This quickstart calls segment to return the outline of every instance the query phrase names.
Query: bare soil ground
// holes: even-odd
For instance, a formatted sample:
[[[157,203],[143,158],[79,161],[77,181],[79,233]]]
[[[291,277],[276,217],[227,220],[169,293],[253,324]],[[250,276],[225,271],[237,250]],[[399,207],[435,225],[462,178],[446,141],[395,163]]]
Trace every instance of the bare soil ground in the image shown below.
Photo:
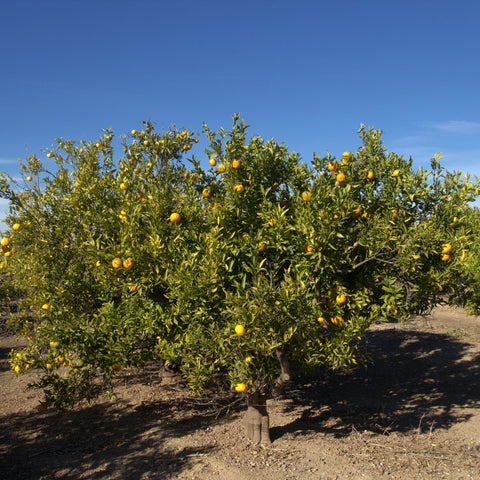
[[[359,368],[347,373],[324,376],[291,386],[286,396],[269,403],[272,445],[265,447],[250,444],[246,441],[241,420],[245,406],[237,402],[217,415],[207,407],[200,405],[171,378],[161,375],[155,364],[143,372],[122,370],[118,378],[118,399],[114,404],[104,399],[66,412],[47,411],[39,414],[36,409],[41,393],[25,389],[36,373],[13,376],[6,361],[9,350],[18,345],[12,336],[0,335],[0,478],[4,480],[91,479],[105,480],[190,479],[248,480],[419,479],[480,479],[480,317],[466,317],[462,311],[442,308],[426,319],[418,318],[404,324],[394,323],[375,325],[366,337],[372,361],[367,369]]]

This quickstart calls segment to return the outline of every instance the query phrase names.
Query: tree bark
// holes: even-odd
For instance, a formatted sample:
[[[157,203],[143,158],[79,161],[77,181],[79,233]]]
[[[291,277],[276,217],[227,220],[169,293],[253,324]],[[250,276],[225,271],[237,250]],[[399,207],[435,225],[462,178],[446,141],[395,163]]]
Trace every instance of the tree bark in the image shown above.
[[[266,406],[266,396],[259,393],[256,393],[248,397],[247,404],[247,411],[244,417],[244,421],[246,430],[247,437],[255,444],[263,444],[267,445],[271,443],[269,431],[269,418]]]

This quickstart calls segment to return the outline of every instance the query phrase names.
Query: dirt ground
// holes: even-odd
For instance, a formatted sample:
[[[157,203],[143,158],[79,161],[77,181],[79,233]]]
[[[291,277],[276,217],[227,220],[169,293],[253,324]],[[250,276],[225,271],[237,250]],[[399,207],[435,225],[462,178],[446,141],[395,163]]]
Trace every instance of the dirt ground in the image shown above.
[[[405,324],[394,323],[375,325],[366,336],[372,362],[367,369],[360,368],[344,374],[328,375],[291,386],[286,396],[269,402],[272,444],[266,447],[249,444],[244,437],[242,420],[244,404],[232,404],[219,415],[187,394],[172,378],[160,375],[156,365],[141,373],[122,369],[118,378],[118,399],[114,404],[105,399],[65,412],[47,411],[40,414],[36,409],[41,393],[25,389],[35,374],[29,372],[17,377],[11,373],[6,359],[9,351],[16,346],[15,338],[4,334],[0,338],[0,478],[4,480],[91,479],[111,480],[186,479],[250,480],[449,479],[480,479],[480,317],[466,317],[461,310],[442,308],[426,319],[418,318]]]

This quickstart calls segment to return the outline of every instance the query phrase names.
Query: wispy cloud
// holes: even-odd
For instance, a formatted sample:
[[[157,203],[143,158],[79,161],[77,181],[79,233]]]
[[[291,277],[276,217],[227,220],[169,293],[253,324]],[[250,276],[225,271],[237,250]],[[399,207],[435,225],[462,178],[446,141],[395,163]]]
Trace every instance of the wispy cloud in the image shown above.
[[[471,135],[472,134],[480,134],[480,122],[463,121],[455,120],[448,120],[450,121],[438,122],[426,122],[421,124],[421,126],[431,129],[446,133],[465,134]]]

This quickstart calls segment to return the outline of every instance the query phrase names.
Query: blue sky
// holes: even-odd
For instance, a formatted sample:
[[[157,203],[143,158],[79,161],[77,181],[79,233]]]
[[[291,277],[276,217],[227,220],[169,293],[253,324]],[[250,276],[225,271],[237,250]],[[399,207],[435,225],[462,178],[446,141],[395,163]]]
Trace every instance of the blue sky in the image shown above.
[[[480,175],[480,72],[478,26],[480,4],[475,0],[358,1],[354,0],[319,1],[247,0],[240,2],[223,1],[99,0],[4,0],[0,2],[0,170],[16,175],[19,159],[35,152],[46,161],[40,150],[49,147],[55,138],[96,139],[103,128],[112,127],[118,136],[139,127],[141,120],[151,119],[160,131],[172,124],[199,132],[204,121],[212,128],[230,127],[232,113],[239,112],[255,134],[282,141],[309,162],[315,150],[321,156],[328,150],[337,155],[360,146],[357,131],[361,123],[384,130],[384,144],[391,151],[413,157],[417,164],[427,164],[434,152],[443,151],[445,168]],[[0,217],[7,206],[0,202]]]

